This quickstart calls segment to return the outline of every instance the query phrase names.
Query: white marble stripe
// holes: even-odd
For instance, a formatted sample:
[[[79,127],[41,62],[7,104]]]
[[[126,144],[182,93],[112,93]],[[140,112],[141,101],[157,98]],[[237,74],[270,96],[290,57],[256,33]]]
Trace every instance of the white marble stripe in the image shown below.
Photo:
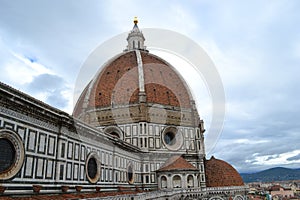
[[[139,50],[135,50],[136,56],[137,57],[138,71],[139,77],[138,75],[139,81],[139,92],[145,92],[144,82],[144,78],[143,65],[142,58]]]

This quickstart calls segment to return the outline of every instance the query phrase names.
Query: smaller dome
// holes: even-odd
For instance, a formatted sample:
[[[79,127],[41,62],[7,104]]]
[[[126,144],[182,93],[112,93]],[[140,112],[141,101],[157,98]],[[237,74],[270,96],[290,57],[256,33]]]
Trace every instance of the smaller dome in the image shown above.
[[[205,166],[206,186],[209,187],[216,187],[235,186],[244,186],[244,184],[243,180],[238,172],[228,163],[222,160],[216,159],[212,156],[210,160],[205,160]]]

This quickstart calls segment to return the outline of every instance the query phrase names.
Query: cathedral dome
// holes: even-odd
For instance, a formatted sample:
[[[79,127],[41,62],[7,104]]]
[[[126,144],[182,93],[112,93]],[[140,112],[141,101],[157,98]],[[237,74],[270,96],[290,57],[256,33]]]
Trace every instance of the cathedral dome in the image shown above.
[[[192,100],[186,85],[174,68],[161,58],[149,53],[145,51],[139,51],[138,53],[142,60],[140,64],[143,66],[143,72],[139,71],[136,51],[130,51],[117,56],[104,66],[100,73],[88,86],[80,97],[78,106],[83,103],[84,99],[88,97],[89,101],[87,107],[93,107],[97,108],[102,107],[116,106],[139,103],[139,93],[145,92],[146,98],[146,102],[149,103],[175,107],[190,108],[191,106],[190,102]],[[145,85],[140,85],[142,81]],[[143,73],[143,77],[141,77],[141,73]],[[87,95],[87,90],[90,90]]]
[[[127,39],[128,43],[127,49],[104,64],[99,72],[84,90],[78,100],[73,113],[74,117],[78,118],[94,126],[101,125],[122,124],[141,121],[153,122],[176,125],[180,125],[186,121],[186,125],[192,125],[199,124],[198,116],[192,96],[187,85],[176,69],[163,59],[153,54],[149,53],[144,45],[144,36],[138,28],[136,22]]]
[[[228,163],[222,160],[217,159],[212,156],[210,160],[205,160],[205,166],[206,186],[209,187],[215,187],[234,186],[244,186],[244,183],[239,173]]]

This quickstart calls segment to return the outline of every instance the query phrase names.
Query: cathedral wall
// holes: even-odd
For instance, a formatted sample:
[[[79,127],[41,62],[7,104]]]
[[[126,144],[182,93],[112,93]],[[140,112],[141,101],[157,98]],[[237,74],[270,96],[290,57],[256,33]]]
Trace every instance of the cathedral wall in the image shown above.
[[[125,142],[130,143],[142,150],[142,166],[141,164],[142,182],[148,185],[153,184],[157,184],[156,171],[165,163],[167,159],[175,155],[182,155],[188,153],[189,156],[186,159],[197,168],[198,168],[202,178],[204,175],[204,166],[202,156],[199,160],[199,155],[204,155],[203,135],[200,132],[199,128],[188,127],[180,126],[177,130],[172,126],[167,126],[167,125],[143,122],[137,123],[127,124],[116,126],[110,126],[109,129],[117,128],[121,129],[122,138]],[[164,138],[164,134],[169,131],[177,131],[180,137],[177,136],[178,144],[170,145],[167,144]],[[205,180],[202,180],[201,183],[201,187],[205,187]],[[108,129],[107,127],[101,127],[104,131]]]
[[[32,193],[39,188],[42,193],[56,192],[61,192],[68,187],[67,191],[76,191],[76,187],[80,186],[85,190],[95,190],[96,187],[101,187],[102,190],[117,190],[117,187],[122,186],[130,187],[141,186],[143,179],[141,171],[143,163],[140,154],[140,150],[113,138],[108,137],[101,131],[75,120],[67,114],[52,108],[45,104],[16,91],[1,85],[0,90],[0,161],[2,166],[0,169],[0,186],[5,188],[4,194]],[[9,163],[3,165],[6,161]]]
[[[13,180],[13,182],[20,182],[37,180],[40,182],[52,182],[54,179],[55,173],[55,161],[57,154],[57,133],[58,127],[49,124],[47,125],[40,121],[30,117],[21,114],[6,108],[0,107],[0,130],[2,134],[5,133],[14,134],[20,137],[22,142],[22,143],[18,145],[23,145],[25,152],[24,162],[20,171]]]
[[[136,123],[119,125],[124,134],[124,141],[125,141],[141,148],[145,148],[149,151],[175,153],[185,153],[187,152],[204,154],[204,144],[202,143],[203,139],[203,135],[200,133],[200,129],[194,127],[180,126],[175,129],[170,131],[176,132],[174,136],[177,136],[176,141],[174,145],[172,144],[168,145],[165,140],[164,133],[170,127],[175,127],[169,125],[153,123],[143,122],[139,122],[141,123]]]

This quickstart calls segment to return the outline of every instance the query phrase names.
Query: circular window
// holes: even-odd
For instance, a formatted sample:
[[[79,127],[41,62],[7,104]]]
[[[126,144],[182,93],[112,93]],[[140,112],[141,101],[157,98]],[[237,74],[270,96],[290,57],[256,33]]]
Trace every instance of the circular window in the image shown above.
[[[11,141],[5,138],[0,138],[0,148],[1,146],[0,153],[0,173],[2,173],[6,171],[8,171],[15,161],[15,153],[16,153],[12,143],[11,142]]]
[[[92,183],[97,183],[100,177],[100,167],[101,165],[98,156],[96,152],[91,152],[88,156],[86,162],[86,171],[87,179]]]
[[[131,184],[135,183],[134,182],[134,174],[133,169],[131,163],[128,167],[127,172],[128,182]]]
[[[89,177],[93,179],[96,177],[97,173],[97,164],[95,158],[90,158],[88,162],[88,170],[87,172]]]
[[[176,143],[176,138],[174,133],[172,132],[167,132],[164,136],[164,140],[167,145],[172,145]]]
[[[177,128],[172,126],[169,126],[165,128],[162,133],[162,140],[165,146],[170,150],[179,150],[181,147],[183,143],[183,138],[182,134]]]
[[[14,177],[20,170],[23,164],[24,158],[24,149],[23,144],[21,138],[17,134],[12,131],[8,130],[4,130],[0,131],[0,180],[6,180]]]

